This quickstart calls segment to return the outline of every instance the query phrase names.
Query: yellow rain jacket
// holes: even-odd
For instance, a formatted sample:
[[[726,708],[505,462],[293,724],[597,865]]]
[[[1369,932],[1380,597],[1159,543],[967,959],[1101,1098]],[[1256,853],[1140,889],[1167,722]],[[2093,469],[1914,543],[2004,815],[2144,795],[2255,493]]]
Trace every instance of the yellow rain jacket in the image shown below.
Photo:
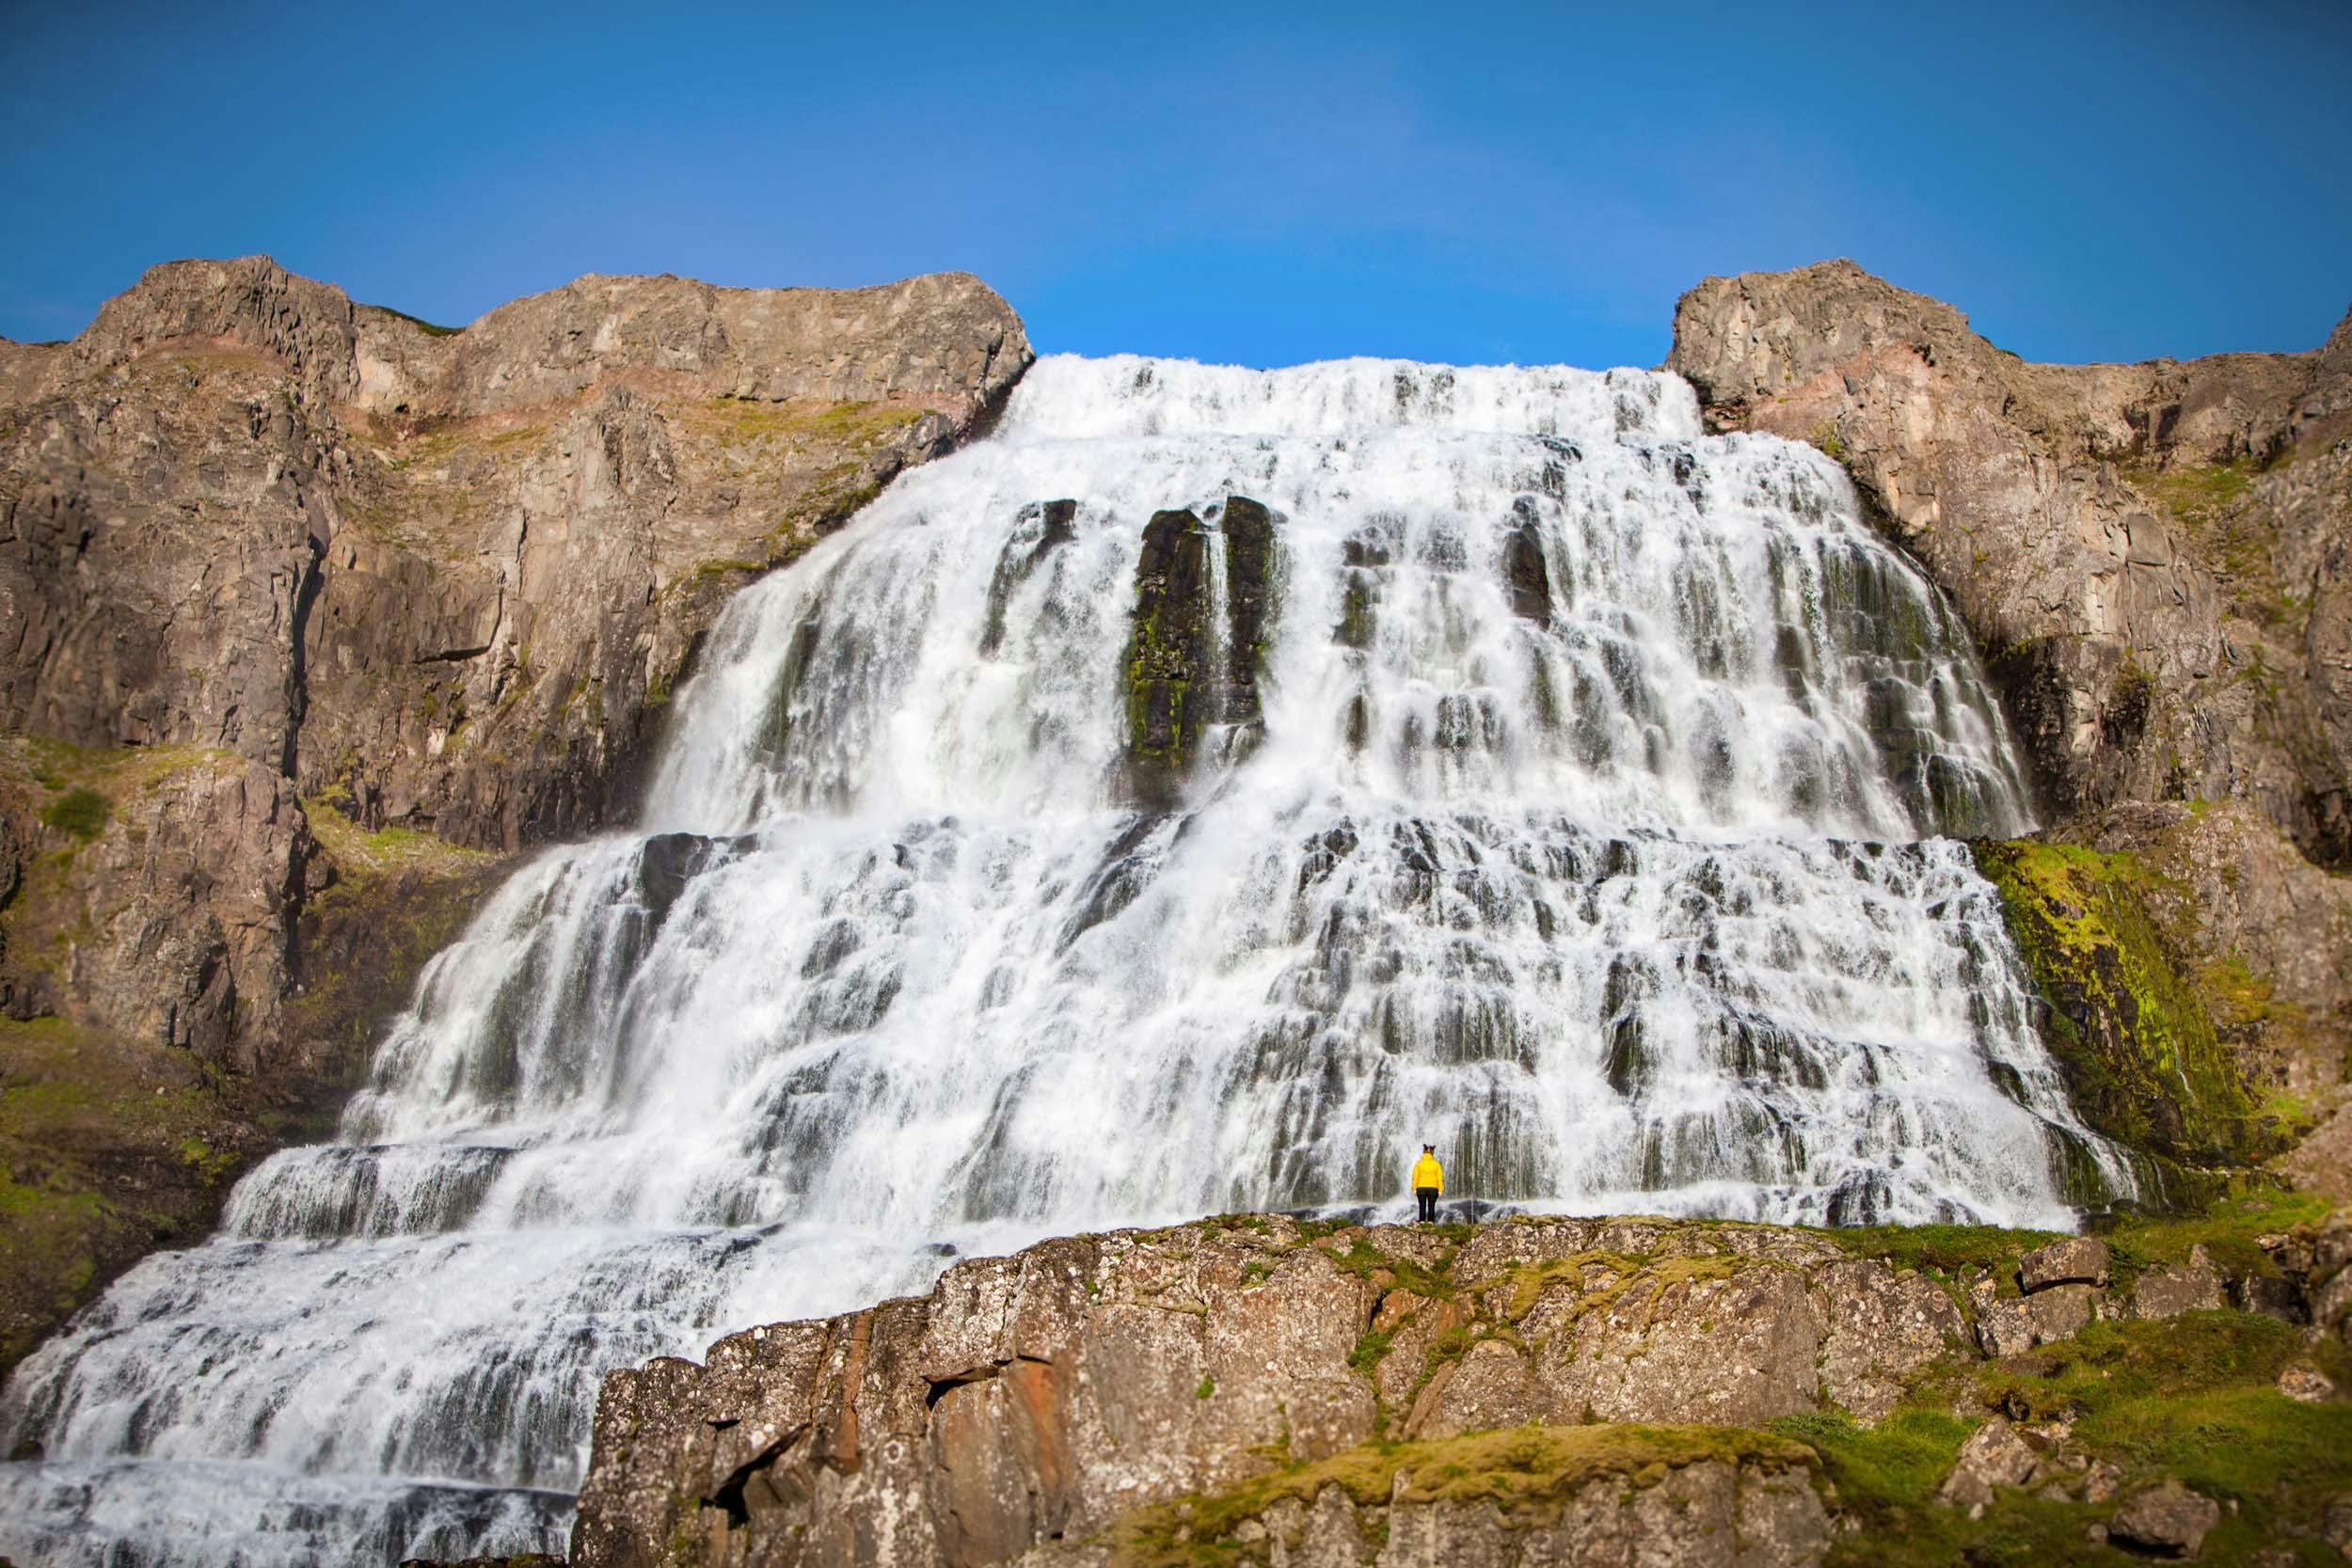
[[[1443,1170],[1435,1154],[1425,1153],[1419,1158],[1412,1169],[1411,1185],[1416,1191],[1426,1188],[1434,1189],[1443,1194]]]

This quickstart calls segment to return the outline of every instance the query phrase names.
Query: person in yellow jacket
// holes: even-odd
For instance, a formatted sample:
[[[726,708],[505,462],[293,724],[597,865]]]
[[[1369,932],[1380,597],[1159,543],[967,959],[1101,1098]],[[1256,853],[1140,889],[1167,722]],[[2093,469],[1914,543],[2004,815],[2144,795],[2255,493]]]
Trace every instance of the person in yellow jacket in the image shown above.
[[[1424,1144],[1422,1155],[1412,1168],[1411,1181],[1418,1202],[1418,1221],[1425,1223],[1436,1221],[1438,1201],[1443,1191],[1443,1170],[1432,1145]]]

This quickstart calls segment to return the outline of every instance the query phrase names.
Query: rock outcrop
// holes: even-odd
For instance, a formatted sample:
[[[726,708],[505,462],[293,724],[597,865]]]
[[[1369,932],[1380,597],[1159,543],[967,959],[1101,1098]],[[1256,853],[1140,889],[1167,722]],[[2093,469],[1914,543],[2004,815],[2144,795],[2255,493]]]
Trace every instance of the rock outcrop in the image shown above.
[[[1812,439],[1846,463],[1868,506],[1951,594],[1978,635],[2056,816],[2136,800],[2238,798],[2252,802],[2321,864],[2352,863],[2352,664],[2345,657],[2352,618],[2352,316],[2317,353],[2233,355],[2126,366],[2031,365],[1986,342],[1951,306],[1899,289],[1841,260],[1785,273],[1708,278],[1678,302],[1669,364],[1697,388],[1713,425]]]
[[[2115,1516],[2117,1534],[2153,1541],[2169,1519],[2212,1523],[2164,1477],[2163,1506],[2113,1508],[2125,1470],[2035,1413],[2035,1360],[2096,1323],[2126,1325],[2096,1354],[2147,1354],[2149,1281],[2196,1273],[2222,1290],[2224,1273],[2201,1244],[2174,1263],[2166,1232],[2051,1243],[1963,1231],[1954,1255],[1883,1256],[1887,1237],[1693,1221],[1524,1217],[1474,1228],[1331,1227],[1245,1214],[1164,1230],[1049,1241],[1014,1257],[956,1263],[929,1293],[827,1321],[771,1324],[721,1339],[702,1365],[665,1359],[607,1378],[571,1554],[579,1568],[824,1563],[1089,1565],[1177,1561],[1305,1563],[1820,1562],[1849,1520],[1806,1433],[1841,1442],[1908,1407],[1915,1444],[1919,1390],[1981,1387],[2001,1415],[1974,1433],[1938,1415],[1956,1452],[1936,1500],[1979,1520],[2010,1488]],[[2338,1357],[2344,1325],[2323,1259],[2352,1245],[2343,1219],[2235,1250],[2238,1275],[2285,1283]],[[2265,1393],[2306,1338],[2269,1320],[2220,1310],[2218,1301],[2173,1304],[2206,1315],[2199,1333],[2259,1347],[2239,1375]],[[2133,1259],[2140,1298],[2116,1276],[2118,1258]]]
[[[62,352],[48,352],[0,421],[0,723],[72,743],[225,747],[290,775],[303,798],[335,800],[369,829],[400,822],[469,847],[505,848],[598,827],[619,810],[696,641],[730,588],[795,554],[906,465],[946,450],[999,402],[1030,357],[1019,322],[977,278],[946,274],[866,290],[723,290],[680,278],[590,278],[496,309],[461,332],[436,330],[254,259],[158,266]]]
[[[1,782],[0,1003],[17,1022],[53,1019],[76,1043],[11,1053],[11,1073],[67,1095],[91,1090],[101,1059],[171,1097],[186,1079],[206,1104],[200,1159],[158,1149],[90,1163],[38,1138],[9,1153],[11,1180],[40,1196],[0,1212],[0,1227],[32,1212],[115,1213],[115,1239],[152,1236],[144,1192],[217,1189],[278,1129],[313,1132],[423,958],[490,877],[482,857],[596,829],[625,815],[674,690],[731,590],[800,552],[906,466],[946,451],[990,419],[1031,356],[1018,318],[977,278],[949,273],[866,290],[726,290],[675,277],[592,277],[498,309],[460,332],[427,325],[249,258],[156,266],[69,344],[0,344],[0,730],[16,739]],[[33,1333],[137,1253],[112,1243],[1,1281],[11,1306],[30,1301],[0,1347],[2,1369]],[[196,1198],[167,1205],[173,1228],[208,1212]]]
[[[1877,525],[1915,555],[1967,617],[2037,776],[2050,842],[1980,848],[2051,1009],[2046,1037],[2092,1124],[2156,1155],[2175,1199],[2211,1191],[2211,1173],[2279,1156],[2298,1180],[2352,1197],[2352,1121],[2344,1083],[2352,1048],[2352,897],[2338,873],[2352,863],[2352,315],[2318,351],[2088,366],[2030,365],[1985,341],[1958,310],[1835,261],[1788,273],[1706,279],[1678,302],[1670,366],[1693,382],[1712,426],[1809,439],[1844,464]]]

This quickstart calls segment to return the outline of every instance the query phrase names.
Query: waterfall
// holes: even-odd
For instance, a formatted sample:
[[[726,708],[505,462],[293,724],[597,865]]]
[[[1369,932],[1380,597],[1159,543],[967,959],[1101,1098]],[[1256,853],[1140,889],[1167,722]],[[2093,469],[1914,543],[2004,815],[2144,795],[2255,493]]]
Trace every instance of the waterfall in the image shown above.
[[[992,439],[905,475],[850,525],[729,605],[677,706],[638,832],[540,853],[428,967],[332,1144],[280,1152],[246,1178],[206,1245],[147,1259],[21,1368],[0,1403],[0,1433],[43,1457],[0,1467],[0,1551],[46,1561],[266,1563],[560,1547],[601,1372],[759,1322],[834,1311],[924,1285],[950,1258],[1061,1233],[1256,1207],[1409,1212],[1409,1157],[1438,1143],[1454,1193],[1521,1209],[1709,1214],[1778,1221],[2072,1224],[2072,1203],[2133,1188],[2128,1165],[2077,1122],[2031,1026],[2028,982],[1960,837],[2026,830],[2026,793],[1963,629],[1937,592],[1862,524],[1846,476],[1813,449],[1758,436],[1705,436],[1691,389],[1673,375],[1349,361],[1263,372],[1130,357],[1047,357],[1028,372]]]

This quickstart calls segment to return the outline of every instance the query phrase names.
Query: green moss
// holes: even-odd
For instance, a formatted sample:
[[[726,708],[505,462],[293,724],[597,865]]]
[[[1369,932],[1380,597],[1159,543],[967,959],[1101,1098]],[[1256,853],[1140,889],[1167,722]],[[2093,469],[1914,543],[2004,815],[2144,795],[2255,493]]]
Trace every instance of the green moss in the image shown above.
[[[2248,502],[2249,487],[2263,467],[2243,459],[2226,464],[2125,469],[2123,477],[2156,507],[2170,516],[2207,565],[2217,569],[2233,610],[2274,627],[2296,625],[2309,614],[2310,599],[2280,576],[2277,520],[2266,509]]]
[[[1915,1269],[1926,1275],[1949,1278],[1978,1273],[2005,1276],[2014,1269],[2016,1259],[2025,1252],[2064,1239],[2059,1233],[1956,1225],[1931,1225],[1915,1227],[1892,1226],[1825,1229],[1819,1233],[1858,1258],[1883,1259],[1899,1269]]]
[[[1310,1504],[1327,1486],[1341,1486],[1359,1505],[1488,1502],[1509,1513],[1549,1518],[1560,1500],[1596,1480],[1620,1476],[1631,1487],[1652,1486],[1677,1468],[1707,1462],[1790,1469],[1813,1467],[1817,1455],[1803,1443],[1772,1433],[1721,1427],[1599,1424],[1573,1427],[1529,1426],[1431,1441],[1368,1444],[1311,1464],[1294,1465],[1229,1490],[1143,1510],[1119,1526],[1112,1562],[1129,1568],[1223,1565],[1263,1560],[1263,1546],[1245,1547],[1237,1536],[1240,1527],[1287,1497]]]
[[[1946,1368],[1932,1402],[1924,1397],[1867,1429],[1837,1414],[1805,1414],[1773,1421],[1772,1430],[1815,1449],[1858,1529],[1840,1537],[1830,1560],[1842,1567],[2070,1561],[2083,1556],[2086,1528],[2110,1515],[2117,1502],[2052,1501],[2001,1487],[1980,1519],[1933,1501],[1975,1420],[1954,1410],[2003,1408],[2030,1422],[2064,1418],[2074,1422],[2066,1449],[2114,1467],[2122,1479],[2116,1498],[2169,1477],[2224,1503],[2228,1510],[2201,1560],[2243,1563],[2253,1547],[2316,1534],[2328,1505],[2352,1479],[2352,1405],[2303,1405],[2278,1393],[2275,1379],[2291,1360],[2314,1356],[2330,1376],[2351,1376],[2341,1344],[2306,1345],[2298,1330],[2257,1314],[2196,1312],[2163,1322],[2096,1322],[2070,1339],[1975,1368]],[[2223,1225],[2253,1217],[2243,1213],[2217,1218]]]
[[[241,1149],[216,1147],[225,1121],[212,1082],[192,1070],[184,1053],[159,1044],[120,1039],[54,1016],[24,1022],[0,1018],[0,1373],[25,1353],[116,1272],[160,1241],[189,1234],[211,1218],[214,1204],[244,1160]]]
[[[464,331],[463,327],[437,325],[392,308],[381,306],[363,306],[358,309],[371,310],[406,323],[432,336],[442,337],[458,335]]]
[[[2244,496],[2256,469],[2241,461],[2218,465],[2185,465],[2161,469],[2141,467],[2123,470],[2123,477],[2143,495],[2180,520],[2197,528],[2211,525]]]
[[[1975,845],[1977,863],[2000,893],[2008,924],[2050,1009],[2045,1037],[2080,1112],[2093,1128],[2131,1147],[2191,1167],[2251,1164],[2274,1150],[2275,1135],[2264,1127],[2234,1063],[2219,1041],[2208,1004],[2176,968],[2149,915],[2153,879],[2137,859],[2063,845],[2012,841]]]
[[[1213,1378],[1204,1376],[1195,1390],[1196,1400],[1206,1401],[1213,1397],[1216,1388]]]
[[[1356,1236],[1343,1252],[1321,1248],[1341,1269],[1367,1280],[1385,1273],[1394,1286],[1429,1299],[1451,1298],[1456,1289],[1448,1276],[1454,1254],[1447,1252],[1434,1267],[1422,1265],[1411,1259],[1386,1254],[1362,1236]]]
[[[97,838],[104,830],[112,812],[111,802],[103,795],[86,785],[70,789],[40,811],[40,820],[51,828],[86,842]]]
[[[448,844],[431,834],[400,825],[369,832],[327,804],[312,803],[309,813],[312,832],[336,869],[336,881],[303,906],[296,946],[306,958],[300,991],[286,1004],[291,1028],[320,1050],[321,1072],[329,1082],[346,1079],[362,1068],[379,1027],[406,1002],[417,975],[432,956],[453,941],[498,880],[505,864],[501,857]],[[323,1136],[332,1122],[323,1117],[305,1130]]]
[[[2161,1263],[2185,1263],[2195,1249],[2201,1246],[2226,1276],[2276,1275],[2280,1271],[2269,1254],[2257,1243],[2259,1236],[2318,1225],[2330,1213],[2330,1204],[2319,1196],[2273,1190],[2225,1196],[2201,1212],[2180,1215],[2131,1220],[2106,1236],[2113,1254],[2113,1274],[2119,1288],[2126,1287],[2139,1272]]]

